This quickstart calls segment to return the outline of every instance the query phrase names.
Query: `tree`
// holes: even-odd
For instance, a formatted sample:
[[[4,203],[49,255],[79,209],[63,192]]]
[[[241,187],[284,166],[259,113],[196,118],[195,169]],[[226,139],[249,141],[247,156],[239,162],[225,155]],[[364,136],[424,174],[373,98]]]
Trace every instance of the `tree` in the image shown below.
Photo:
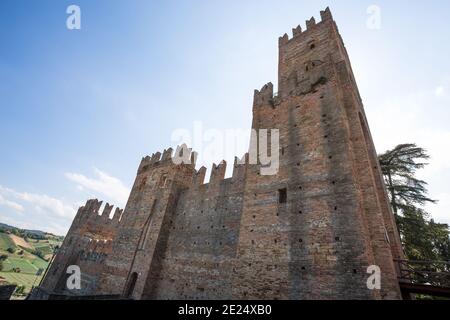
[[[395,215],[398,215],[400,210],[404,210],[419,205],[423,205],[427,202],[435,203],[436,201],[427,197],[426,182],[418,179],[414,176],[417,170],[425,167],[428,163],[422,161],[430,158],[424,149],[419,147],[414,144],[401,144],[379,156],[379,160],[389,195],[391,204]]]
[[[40,258],[45,260],[45,254],[41,251],[43,250],[37,249],[32,252],[32,253]]]
[[[26,287],[23,285],[19,286],[17,286],[16,291],[15,289],[14,295],[21,296],[22,296],[26,293],[25,292]]]
[[[432,239],[432,233],[427,220],[428,214],[422,210],[412,207],[408,207],[403,211],[402,215],[397,217],[397,222],[398,226],[401,231],[402,239],[404,243],[404,247],[405,255],[411,260],[425,261],[432,260],[440,260],[434,251],[434,247]]]
[[[449,225],[446,224],[435,223],[433,219],[429,223],[429,227],[431,231],[431,240],[433,243],[435,252],[440,259],[450,262],[450,248]]]
[[[404,247],[405,255],[411,260],[439,260],[450,261],[450,234],[449,225],[437,223],[429,219],[429,214],[420,207],[427,203],[436,203],[437,201],[432,199],[427,196],[427,182],[415,178],[416,170],[423,168],[428,164],[424,162],[430,158],[426,151],[414,144],[401,144],[379,156],[379,160],[393,211],[395,215],[396,220]]]

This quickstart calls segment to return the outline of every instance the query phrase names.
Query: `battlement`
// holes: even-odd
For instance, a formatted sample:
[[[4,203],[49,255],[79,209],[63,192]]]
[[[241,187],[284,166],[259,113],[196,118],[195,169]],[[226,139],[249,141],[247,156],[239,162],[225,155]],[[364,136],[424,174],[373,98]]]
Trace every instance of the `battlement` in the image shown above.
[[[96,226],[104,227],[105,226],[115,226],[119,225],[122,219],[123,210],[117,207],[113,212],[114,206],[106,203],[104,208],[100,215],[100,210],[102,206],[103,202],[96,199],[92,199],[87,201],[85,205],[79,208],[73,224],[76,228],[90,228]]]
[[[273,83],[269,82],[260,89],[262,90],[255,90],[254,93],[254,106],[260,106],[269,104],[269,105],[273,104],[273,100],[274,94]]]
[[[181,165],[188,165],[195,168],[198,156],[197,152],[192,151],[192,148],[188,148],[186,144],[177,147],[175,153],[174,153],[172,148],[166,149],[163,153],[157,152],[142,159],[141,163],[138,170],[138,174],[152,168],[165,165],[172,165],[176,166]],[[249,162],[248,152],[240,159],[236,156],[234,163],[232,178],[233,180],[237,180],[244,177],[245,169]],[[214,184],[224,180],[226,173],[226,168],[227,164],[224,160],[217,165],[213,164],[209,182],[209,184]],[[192,183],[193,186],[200,186],[204,184],[207,168],[202,166],[200,169],[195,171]],[[273,99],[273,85],[270,83],[263,87],[260,91],[255,90],[255,95],[260,95],[262,99]],[[89,202],[88,205],[93,207],[92,211],[99,204]]]
[[[301,26],[299,25],[295,28],[292,29],[292,38],[289,38],[288,34],[286,32],[283,36],[279,37],[279,45],[281,46],[287,44],[289,41],[305,34],[309,31],[314,29],[314,28],[322,23],[329,21],[333,21],[333,16],[328,6],[326,9],[320,12],[321,20],[318,24],[316,21],[314,17],[312,17],[308,20],[306,22],[306,29],[307,30],[303,31]]]
[[[138,170],[138,173],[148,170],[150,168],[159,166],[164,165],[169,165],[173,164],[175,165],[179,165],[183,164],[188,165],[195,167],[197,159],[197,153],[193,152],[191,148],[188,148],[186,144],[177,147],[175,154],[173,148],[169,148],[163,151],[163,153],[157,152],[149,156],[142,158],[141,163]]]

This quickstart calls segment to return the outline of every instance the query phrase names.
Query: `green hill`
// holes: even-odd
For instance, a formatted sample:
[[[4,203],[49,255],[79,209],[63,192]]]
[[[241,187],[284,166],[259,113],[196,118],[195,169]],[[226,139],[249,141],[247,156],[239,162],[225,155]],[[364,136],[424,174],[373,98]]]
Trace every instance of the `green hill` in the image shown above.
[[[25,295],[30,291],[33,285],[38,285],[50,261],[55,250],[61,245],[63,238],[55,235],[35,230],[31,232],[27,230],[23,230],[0,223],[0,282],[5,282],[19,286],[24,286]]]
[[[7,251],[8,248],[12,248],[15,249],[16,247],[16,246],[8,234],[0,232],[0,250]]]

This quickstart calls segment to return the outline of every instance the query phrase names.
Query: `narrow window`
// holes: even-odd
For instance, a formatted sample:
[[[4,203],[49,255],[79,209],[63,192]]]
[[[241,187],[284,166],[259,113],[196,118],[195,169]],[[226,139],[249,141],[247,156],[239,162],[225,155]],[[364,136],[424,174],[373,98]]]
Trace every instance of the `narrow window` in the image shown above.
[[[162,188],[165,188],[166,187],[167,179],[167,175],[165,174],[161,176],[160,182],[159,186]]]
[[[130,277],[128,285],[125,293],[125,297],[130,299],[134,291],[135,286],[137,281],[138,275],[136,272],[133,272]]]
[[[279,192],[279,203],[282,204],[287,202],[287,190],[285,187],[284,189],[280,189]]]
[[[141,236],[139,247],[140,250],[144,250],[146,246],[148,236],[149,236],[152,219],[155,209],[157,201],[158,200],[154,200],[150,213],[144,225],[143,230]]]

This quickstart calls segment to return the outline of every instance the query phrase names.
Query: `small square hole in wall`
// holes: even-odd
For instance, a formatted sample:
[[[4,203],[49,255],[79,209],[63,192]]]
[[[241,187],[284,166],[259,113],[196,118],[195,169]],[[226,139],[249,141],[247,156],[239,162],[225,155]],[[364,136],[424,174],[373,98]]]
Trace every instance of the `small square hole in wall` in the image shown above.
[[[279,198],[278,196],[279,200],[278,198],[280,204],[286,203],[287,201],[287,189],[285,188],[278,190],[279,195],[278,193]]]

